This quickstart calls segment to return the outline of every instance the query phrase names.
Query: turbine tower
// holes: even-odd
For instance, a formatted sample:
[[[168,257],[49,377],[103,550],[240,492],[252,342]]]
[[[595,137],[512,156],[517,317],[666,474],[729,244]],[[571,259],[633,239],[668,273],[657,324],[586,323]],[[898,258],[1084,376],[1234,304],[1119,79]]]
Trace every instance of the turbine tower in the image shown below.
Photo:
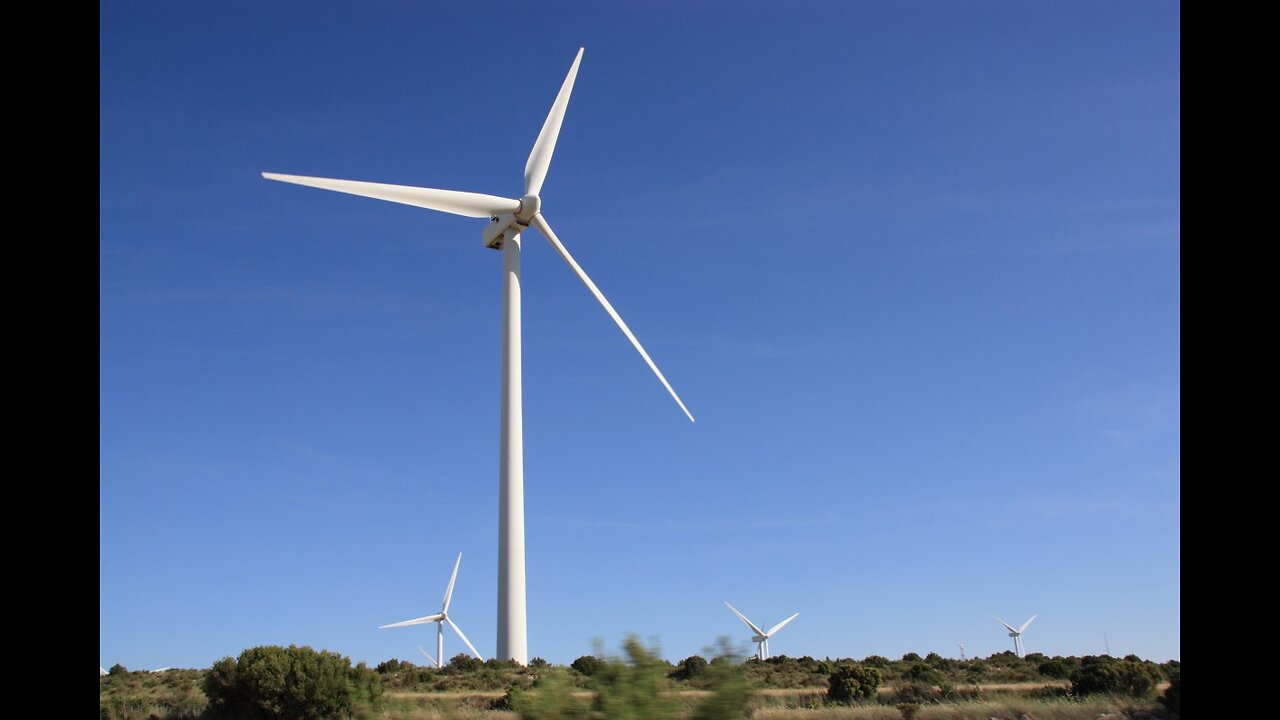
[[[960,658],[962,661],[966,659],[964,645],[963,643],[957,643],[960,653]]]
[[[448,611],[458,572],[462,555],[459,553],[443,598],[442,609],[439,613],[382,626],[378,629],[393,628],[424,624],[435,622],[437,626],[437,658],[433,659],[425,650],[419,647],[420,651],[439,668],[443,666],[443,627],[447,623],[478,659],[484,660],[483,656],[478,652],[460,628],[449,616]]]
[[[1015,654],[1019,657],[1023,657],[1024,655],[1021,639],[1022,634],[1032,622],[1036,619],[1037,615],[1033,614],[1023,625],[1016,629],[996,616],[991,616],[995,619],[1009,631],[1009,636],[1013,638]]]
[[[756,658],[762,661],[770,658],[769,649],[769,639],[798,616],[798,612],[777,624],[768,631],[764,631],[749,620],[731,604],[725,601],[726,606],[746,624],[755,634],[751,640],[757,643]]]
[[[624,321],[553,232],[541,211],[541,192],[583,54],[580,48],[532,148],[524,172],[524,194],[519,200],[478,193],[333,179],[262,173],[268,179],[384,200],[470,217],[490,219],[481,236],[486,247],[502,251],[504,299],[502,343],[502,379],[499,466],[499,555],[497,657],[528,663],[527,643],[524,532],[521,332],[521,233],[532,225],[547,239],[622,331],[690,421],[695,419]]]

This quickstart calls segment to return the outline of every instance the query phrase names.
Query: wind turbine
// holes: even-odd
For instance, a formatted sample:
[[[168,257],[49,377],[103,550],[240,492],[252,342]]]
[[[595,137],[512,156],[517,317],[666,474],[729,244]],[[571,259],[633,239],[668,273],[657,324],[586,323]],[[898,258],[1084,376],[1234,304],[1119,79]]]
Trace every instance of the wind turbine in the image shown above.
[[[960,658],[962,661],[966,659],[964,645],[963,643],[956,643],[959,647],[960,653]]]
[[[1014,641],[1015,654],[1019,657],[1023,657],[1024,655],[1022,644],[1020,639],[1022,634],[1031,623],[1036,619],[1037,615],[1033,614],[1023,625],[1016,629],[1001,619],[993,615],[991,616],[995,619],[1009,631],[1009,635]]]
[[[695,419],[624,321],[553,232],[541,211],[541,192],[583,54],[580,47],[528,157],[524,173],[524,194],[519,200],[478,193],[332,179],[263,173],[267,179],[385,200],[453,214],[491,220],[481,233],[485,247],[502,251],[504,292],[501,421],[500,427],[499,560],[497,642],[497,657],[528,663],[527,643],[524,526],[521,330],[521,233],[532,224],[552,245],[622,331],[690,421]]]
[[[761,661],[769,659],[769,639],[798,616],[798,612],[777,624],[766,632],[753,623],[729,603],[725,600],[725,604],[756,634],[751,639],[758,644],[756,656]]]
[[[379,629],[393,628],[424,624],[433,622],[437,623],[437,658],[433,659],[420,646],[419,649],[428,659],[433,661],[437,668],[443,667],[443,627],[447,623],[477,658],[484,660],[483,656],[478,652],[460,628],[448,615],[448,611],[456,580],[462,555],[460,552],[457,559],[443,598],[442,609],[439,613],[391,624],[380,626]]]

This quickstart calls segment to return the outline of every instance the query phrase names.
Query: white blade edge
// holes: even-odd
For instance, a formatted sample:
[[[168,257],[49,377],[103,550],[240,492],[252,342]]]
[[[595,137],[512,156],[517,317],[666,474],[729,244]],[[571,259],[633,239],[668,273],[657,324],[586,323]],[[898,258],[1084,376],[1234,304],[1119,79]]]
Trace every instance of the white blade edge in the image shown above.
[[[459,553],[443,599],[443,604],[442,613],[447,613],[453,592],[462,555],[462,553]]]
[[[997,620],[997,621],[1011,632],[1014,633],[1020,632],[1014,628],[1010,625],[996,616],[992,615],[993,618]]]
[[[749,620],[740,612],[736,608],[726,601],[725,604],[753,631],[759,635],[766,635],[762,630]]]
[[[484,657],[478,652],[474,646],[465,635],[458,625],[448,618],[445,618],[445,622],[452,628],[477,658],[483,661]]]
[[[379,626],[379,629],[383,629],[401,627],[437,622],[444,619],[444,614],[435,614],[382,626]]]
[[[418,648],[428,661],[432,665],[438,665],[434,657],[433,657],[419,645]]]
[[[1033,616],[1024,623],[1018,630],[1019,633],[1021,633],[1036,619],[1037,615],[1033,614]]]
[[[585,48],[580,48],[553,104],[528,158],[524,175],[526,195],[539,195],[548,170],[582,57]]]
[[[532,217],[532,222],[540,232],[555,248],[599,302],[639,353],[690,421],[694,423],[694,418],[662,373],[620,316],[585,272],[573,258],[556,236],[540,212]]]
[[[504,213],[513,213],[519,210],[520,201],[486,194],[357,181],[291,175],[263,172],[262,176],[267,179],[383,200],[469,217],[484,218]]]
[[[771,636],[795,619],[801,613],[796,613],[771,628],[765,635],[767,636]]]

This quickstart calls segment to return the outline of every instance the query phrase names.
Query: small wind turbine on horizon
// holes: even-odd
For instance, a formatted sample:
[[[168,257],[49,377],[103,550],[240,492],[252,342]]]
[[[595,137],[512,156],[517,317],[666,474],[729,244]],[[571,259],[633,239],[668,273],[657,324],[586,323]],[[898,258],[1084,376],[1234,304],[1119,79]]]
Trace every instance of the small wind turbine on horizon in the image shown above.
[[[449,617],[448,612],[462,556],[460,552],[457,559],[443,598],[442,609],[439,613],[382,626],[378,629],[396,628],[435,622],[437,626],[437,658],[433,658],[423,649],[419,646],[420,651],[439,668],[443,666],[443,627],[447,623],[478,659],[484,660],[483,656],[479,653],[456,623]]]
[[[964,643],[957,643],[960,653],[960,657],[961,661],[966,659],[965,654]]]
[[[1036,619],[1037,615],[1033,614],[1023,625],[1016,629],[998,617],[993,615],[991,616],[995,619],[1009,631],[1009,635],[1014,641],[1015,654],[1019,657],[1023,657],[1024,653],[1021,641],[1021,636],[1030,624]]]
[[[541,212],[540,192],[546,177],[583,54],[580,48],[547,116],[526,163],[524,174],[524,195],[519,199],[469,192],[270,173],[261,173],[267,179],[383,200],[469,217],[490,219],[481,236],[485,247],[502,251],[504,295],[500,440],[499,547],[497,657],[528,663],[527,639],[523,470],[521,276],[521,235],[531,224],[548,240],[620,329],[692,423],[693,416],[624,321],[554,233]]]
[[[796,613],[772,627],[766,632],[749,620],[731,604],[725,601],[726,606],[746,624],[755,634],[751,640],[757,643],[756,658],[762,661],[769,659],[769,639],[781,629],[797,617],[800,613]]]

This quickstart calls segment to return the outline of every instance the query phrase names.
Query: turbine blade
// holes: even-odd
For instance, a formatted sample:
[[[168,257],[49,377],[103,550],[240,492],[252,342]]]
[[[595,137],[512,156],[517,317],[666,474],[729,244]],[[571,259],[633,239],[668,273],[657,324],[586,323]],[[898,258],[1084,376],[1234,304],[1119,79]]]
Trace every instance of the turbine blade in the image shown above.
[[[726,601],[725,604],[753,631],[759,635],[766,635],[762,630],[749,620],[740,612],[736,608]]]
[[[438,613],[431,615],[422,617],[395,623],[381,626],[379,626],[379,629],[402,627],[423,624],[440,621],[444,616]]]
[[[992,615],[993,618],[995,619],[1012,633],[1020,632],[1014,628],[1010,625],[996,616]]]
[[[483,657],[465,635],[458,625],[448,618],[445,618],[445,622],[453,629],[464,643],[472,652],[477,658],[483,661]]]
[[[771,636],[795,619],[801,613],[796,613],[771,628],[765,635],[767,636]]]
[[[431,665],[438,665],[434,657],[433,657],[419,645],[418,648],[423,655],[424,655]]]
[[[543,236],[550,242],[604,308],[658,378],[681,409],[693,423],[694,418],[677,394],[629,328],[609,302],[556,236],[540,212],[532,217],[532,222]]]
[[[1018,630],[1019,633],[1021,633],[1036,619],[1037,615],[1033,614],[1033,616],[1024,623]]]
[[[280,174],[263,172],[262,176],[267,179],[410,205],[468,217],[485,218],[503,213],[515,213],[520,207],[520,201],[486,194],[357,181]]]
[[[443,599],[443,606],[442,613],[447,613],[454,587],[462,555],[460,552],[459,554]]]
[[[526,195],[539,195],[552,158],[560,129],[574,85],[584,49],[580,48],[560,89],[532,149],[526,165],[524,176]]]

